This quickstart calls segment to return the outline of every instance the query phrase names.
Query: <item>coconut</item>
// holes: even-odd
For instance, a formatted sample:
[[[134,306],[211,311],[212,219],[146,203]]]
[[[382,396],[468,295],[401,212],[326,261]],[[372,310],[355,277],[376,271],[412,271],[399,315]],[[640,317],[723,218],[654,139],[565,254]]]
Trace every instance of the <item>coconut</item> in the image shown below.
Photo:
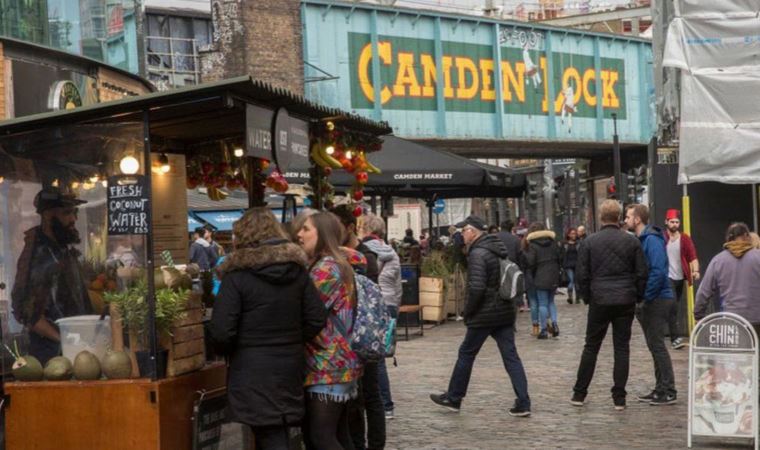
[[[39,381],[43,379],[43,368],[38,359],[30,355],[26,355],[16,359],[12,367],[12,372],[16,380],[23,381]]]
[[[44,379],[51,381],[63,381],[71,379],[73,367],[70,361],[66,357],[58,356],[49,360],[44,369]]]
[[[73,371],[75,377],[79,380],[98,380],[101,376],[101,367],[99,361],[95,355],[88,351],[84,350],[77,354],[74,362]]]
[[[102,368],[103,372],[108,379],[119,379],[130,378],[132,370],[131,360],[128,354],[123,351],[116,351],[108,350],[102,361]]]

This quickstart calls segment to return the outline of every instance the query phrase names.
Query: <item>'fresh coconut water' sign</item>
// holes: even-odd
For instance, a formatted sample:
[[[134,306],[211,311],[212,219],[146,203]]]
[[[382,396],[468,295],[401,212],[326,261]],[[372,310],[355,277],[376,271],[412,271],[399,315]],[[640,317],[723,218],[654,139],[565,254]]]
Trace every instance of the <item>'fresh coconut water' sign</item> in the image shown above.
[[[145,177],[141,175],[133,176],[113,176],[108,179],[107,199],[108,217],[108,235],[143,235],[148,234],[148,213],[150,206],[150,200],[145,183]]]
[[[735,314],[724,312],[708,315],[697,324],[691,337],[689,361],[689,394],[688,447],[692,448],[692,436],[745,438],[754,440],[754,448],[758,450],[758,337],[752,325],[743,318]]]

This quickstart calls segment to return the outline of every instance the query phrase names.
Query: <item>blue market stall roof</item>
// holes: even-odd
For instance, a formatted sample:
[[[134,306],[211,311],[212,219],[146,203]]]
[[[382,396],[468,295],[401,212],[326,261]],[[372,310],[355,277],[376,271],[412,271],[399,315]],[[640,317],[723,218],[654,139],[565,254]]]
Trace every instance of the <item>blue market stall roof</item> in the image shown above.
[[[64,111],[58,111],[27,116],[0,122],[0,136],[33,131],[52,126],[91,122],[93,123],[124,120],[124,114],[150,112],[151,134],[168,142],[195,142],[199,139],[220,138],[245,133],[245,104],[250,103],[276,110],[283,106],[291,115],[308,120],[332,120],[351,130],[379,136],[391,133],[393,129],[385,122],[378,122],[338,109],[324,106],[310,101],[299,95],[246,76],[169,91],[137,96]]]

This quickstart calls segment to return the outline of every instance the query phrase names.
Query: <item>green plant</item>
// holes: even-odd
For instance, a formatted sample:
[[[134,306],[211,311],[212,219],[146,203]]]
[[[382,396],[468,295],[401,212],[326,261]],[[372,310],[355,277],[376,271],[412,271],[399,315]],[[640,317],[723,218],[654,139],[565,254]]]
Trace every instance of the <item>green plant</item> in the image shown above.
[[[139,340],[143,343],[148,334],[148,319],[147,286],[143,279],[130,288],[117,292],[108,292],[104,294],[104,300],[117,308],[124,324],[131,332],[136,332]],[[155,315],[155,321],[156,329],[159,334],[171,334],[171,329],[174,323],[183,318],[185,305],[189,295],[189,291],[185,289],[174,290],[166,288],[156,290]]]
[[[445,254],[441,251],[433,251],[427,256],[422,258],[421,267],[421,274],[425,277],[447,277],[451,272]]]

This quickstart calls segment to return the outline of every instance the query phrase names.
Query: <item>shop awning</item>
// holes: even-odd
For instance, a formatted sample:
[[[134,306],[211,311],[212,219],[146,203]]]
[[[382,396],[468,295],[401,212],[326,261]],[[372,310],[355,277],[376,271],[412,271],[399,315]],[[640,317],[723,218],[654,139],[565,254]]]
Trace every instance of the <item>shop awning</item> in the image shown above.
[[[194,211],[193,214],[200,219],[212,227],[217,231],[231,231],[234,223],[241,218],[243,214],[243,210],[226,210],[224,211]]]
[[[188,214],[188,232],[192,233],[193,231],[194,233],[195,229],[204,225],[204,223],[200,222],[194,218],[191,214]]]
[[[525,175],[516,170],[489,165],[392,136],[384,136],[382,151],[371,154],[368,158],[370,162],[382,170],[382,174],[371,174],[365,189],[366,194],[389,194],[397,197],[428,198],[435,195],[439,198],[496,197],[521,197],[525,187]],[[329,179],[338,189],[350,187],[354,182],[353,176],[337,169]],[[304,168],[294,168],[286,176],[291,183],[305,183],[308,179],[308,170]]]

